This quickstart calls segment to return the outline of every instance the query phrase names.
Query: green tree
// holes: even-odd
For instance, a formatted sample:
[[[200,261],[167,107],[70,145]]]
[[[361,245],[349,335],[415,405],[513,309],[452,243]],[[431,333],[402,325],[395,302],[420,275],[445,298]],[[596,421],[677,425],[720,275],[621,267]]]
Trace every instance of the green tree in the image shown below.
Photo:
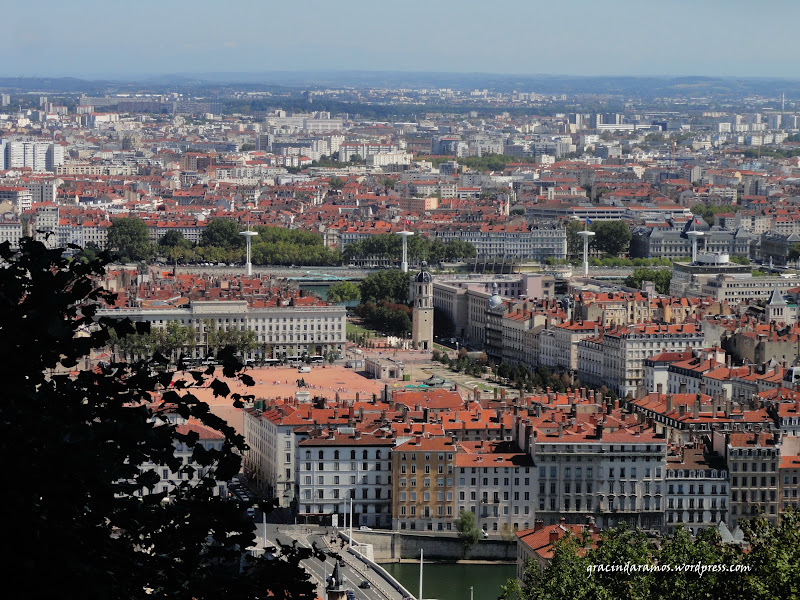
[[[569,220],[565,226],[567,239],[567,254],[569,258],[577,258],[582,256],[583,248],[583,242],[581,236],[577,234],[584,229],[584,225],[582,221],[576,220]]]
[[[595,233],[595,245],[600,252],[611,255],[620,255],[627,252],[632,236],[631,228],[624,222],[620,220],[613,221],[604,221],[594,224],[593,229]]]
[[[210,221],[201,234],[200,245],[219,247],[228,249],[233,248],[240,248],[243,244],[243,236],[239,235],[239,226],[235,221],[228,219],[222,219],[218,218]]]
[[[240,152],[247,152],[252,151],[256,149],[255,145],[251,143],[245,143],[240,146]]]
[[[482,533],[477,524],[474,512],[462,510],[455,521],[455,525],[459,538],[464,546],[466,552],[481,539]]]
[[[121,217],[113,220],[107,232],[107,247],[111,250],[118,252],[121,257],[132,260],[144,260],[150,257],[152,252],[147,225],[140,219],[133,217]]]
[[[797,261],[800,257],[800,243],[795,243],[790,246],[788,253],[788,260],[793,261]]]
[[[382,270],[367,276],[360,284],[360,289],[362,302],[377,302],[381,300],[386,299],[392,302],[405,303],[408,301],[410,274],[392,270]]]
[[[0,256],[5,268],[0,269],[0,329],[5,337],[0,349],[4,391],[0,411],[0,448],[6,457],[5,474],[19,486],[17,494],[3,494],[2,507],[9,519],[3,532],[15,550],[6,557],[4,567],[25,583],[25,597],[50,597],[56,584],[59,595],[68,598],[272,598],[312,600],[316,591],[298,562],[313,551],[286,547],[277,559],[250,557],[243,550],[256,543],[252,521],[245,516],[243,504],[215,496],[218,480],[227,481],[240,470],[244,440],[192,393],[195,387],[208,384],[218,396],[231,396],[234,406],[243,407],[241,394],[230,394],[227,384],[199,371],[188,381],[174,379],[174,374],[153,371],[162,362],[158,357],[135,363],[115,362],[85,371],[80,368],[92,353],[107,347],[112,329],[119,339],[135,329],[129,321],[97,319],[97,307],[115,298],[97,285],[110,256],[87,264],[62,258],[62,249],[51,250],[25,237],[16,252],[7,243],[0,245]],[[220,433],[220,447],[204,448],[196,433],[172,424],[163,408],[168,405],[183,417]],[[160,469],[139,469],[148,462],[181,474],[171,491],[136,495],[143,488],[160,489]],[[242,366],[231,357],[225,360],[224,374],[251,385],[252,379],[236,371]],[[188,447],[201,471],[183,463],[174,451],[177,443]],[[144,334],[147,324],[136,324]],[[155,409],[152,402],[163,400]]]
[[[360,299],[360,290],[358,285],[351,281],[340,281],[330,286],[327,295],[327,301],[334,303],[343,303],[355,301]]]
[[[329,181],[329,185],[332,189],[337,190],[341,190],[345,185],[345,181],[338,177],[332,177]]]
[[[163,248],[191,248],[191,242],[185,238],[182,232],[175,230],[169,230],[158,240],[158,245]]]
[[[641,289],[642,281],[652,281],[655,285],[657,292],[661,294],[668,294],[671,280],[673,274],[672,270],[666,269],[659,270],[644,268],[635,268],[632,274],[625,279],[625,285],[632,288]]]
[[[750,548],[742,561],[752,569],[747,574],[745,592],[748,598],[763,600],[774,598],[800,598],[800,513],[795,509],[785,511],[781,516],[779,526],[773,526],[766,518],[762,517],[744,523],[742,528]]]

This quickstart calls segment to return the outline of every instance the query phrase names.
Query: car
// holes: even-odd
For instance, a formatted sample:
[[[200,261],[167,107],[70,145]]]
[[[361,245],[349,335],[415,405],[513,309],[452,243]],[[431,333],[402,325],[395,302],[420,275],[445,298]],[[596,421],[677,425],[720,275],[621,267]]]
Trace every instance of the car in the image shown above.
[[[366,526],[360,526],[359,530],[360,529],[362,531],[372,531],[372,529],[370,527]]]
[[[346,595],[347,593],[347,599],[350,600],[355,600],[355,595],[353,591],[351,590],[347,590]]]
[[[369,581],[365,580],[359,584],[359,588],[364,589],[370,589],[371,587],[371,585]]]
[[[489,536],[488,532],[486,530],[482,530],[482,535],[484,539],[488,538]]]
[[[345,561],[343,559],[339,559],[339,563],[338,563],[340,567],[345,567],[346,565]]]

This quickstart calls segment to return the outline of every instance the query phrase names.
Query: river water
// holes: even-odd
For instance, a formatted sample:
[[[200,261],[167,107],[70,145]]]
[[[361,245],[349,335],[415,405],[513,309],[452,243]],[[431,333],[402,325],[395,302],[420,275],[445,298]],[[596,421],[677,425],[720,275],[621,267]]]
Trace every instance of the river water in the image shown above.
[[[512,564],[503,565],[489,564],[425,564],[423,568],[423,595],[425,599],[448,600],[470,600],[470,586],[473,586],[473,600],[496,600],[501,592],[501,587],[508,579],[516,577],[516,566]],[[392,563],[380,565],[416,597],[419,587],[419,563]]]

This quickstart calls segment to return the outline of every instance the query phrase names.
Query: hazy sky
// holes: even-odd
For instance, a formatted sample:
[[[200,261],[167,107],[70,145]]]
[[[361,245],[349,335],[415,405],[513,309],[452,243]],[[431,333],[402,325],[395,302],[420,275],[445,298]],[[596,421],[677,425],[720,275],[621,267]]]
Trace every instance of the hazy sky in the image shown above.
[[[496,2],[465,0],[301,0],[284,2],[232,0],[35,0],[31,2],[7,2],[0,12],[4,23],[1,46],[0,76],[128,77],[177,73],[331,70],[485,72],[492,73],[599,75],[674,75],[753,76],[800,78],[795,45],[800,3],[796,0],[771,0],[760,3],[743,0],[508,0]]]

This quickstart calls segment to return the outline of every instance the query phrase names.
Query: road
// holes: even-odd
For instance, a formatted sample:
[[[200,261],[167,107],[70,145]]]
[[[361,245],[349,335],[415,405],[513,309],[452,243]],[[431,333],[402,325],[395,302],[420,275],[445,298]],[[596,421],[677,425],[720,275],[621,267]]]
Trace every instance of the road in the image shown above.
[[[339,554],[346,563],[346,567],[340,567],[346,582],[345,587],[353,591],[356,600],[403,600],[403,595],[395,590],[382,576],[347,551],[347,545],[342,549],[337,538],[331,544],[332,536],[325,536],[325,528],[315,527],[300,527],[266,524],[266,535],[262,523],[256,525],[256,534],[260,545],[266,537],[266,545],[278,546],[277,541],[291,546],[293,540],[297,540],[299,546],[311,548],[313,543],[318,548],[328,550]],[[327,557],[324,563],[315,557],[301,562],[301,564],[316,582],[318,597],[325,599],[325,580],[333,571],[335,563],[333,558]],[[369,581],[372,587],[368,590],[357,587],[365,580]]]

